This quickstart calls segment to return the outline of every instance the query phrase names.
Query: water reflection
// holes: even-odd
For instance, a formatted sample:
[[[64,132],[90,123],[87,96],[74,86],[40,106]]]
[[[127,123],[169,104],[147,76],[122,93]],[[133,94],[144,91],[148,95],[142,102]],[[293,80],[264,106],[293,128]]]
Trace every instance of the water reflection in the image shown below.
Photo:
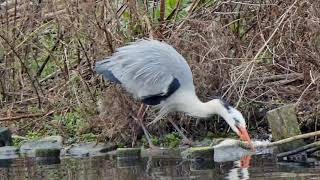
[[[235,167],[230,169],[228,175],[227,173],[226,179],[233,180],[246,180],[250,179],[249,172],[248,170],[249,166],[248,162],[250,162],[251,158],[251,156],[247,156],[246,158],[245,156],[246,165],[244,166],[242,161],[244,160],[235,161],[234,164]]]
[[[108,156],[89,158],[74,158],[62,159],[60,163],[56,164],[47,164],[39,163],[36,159],[28,158],[23,158],[5,161],[0,161],[0,179],[8,180],[11,179],[56,179],[95,180],[117,180],[156,179],[162,180],[171,179],[198,179],[196,180],[215,179],[244,180],[251,179],[293,179],[320,179],[320,167],[289,166],[285,164],[280,164],[276,163],[273,157],[269,155],[259,156],[245,156],[240,160],[221,162],[215,162],[198,159],[194,161],[188,161],[177,158],[168,158],[150,157],[130,159],[118,159],[115,157]],[[248,161],[248,164],[243,163]]]

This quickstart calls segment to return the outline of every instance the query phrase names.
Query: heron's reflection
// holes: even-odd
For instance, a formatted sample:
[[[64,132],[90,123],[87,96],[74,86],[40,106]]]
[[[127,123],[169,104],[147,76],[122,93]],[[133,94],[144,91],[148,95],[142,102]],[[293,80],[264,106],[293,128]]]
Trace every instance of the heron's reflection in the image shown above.
[[[233,180],[245,180],[250,179],[250,175],[248,170],[250,161],[251,160],[251,156],[245,156],[240,159],[242,160],[236,161],[234,163],[235,168],[230,169],[226,177],[226,179]]]
[[[144,169],[149,178],[154,179],[164,179],[172,177],[183,179],[188,179],[191,177],[198,179],[203,179],[214,177],[222,177],[232,180],[234,179],[245,180],[250,178],[248,169],[250,166],[251,156],[249,151],[238,150],[236,153],[234,148],[230,148],[229,150],[233,149],[233,153],[229,153],[227,149],[219,151],[219,148],[215,153],[215,157],[219,158],[212,160],[197,159],[193,160],[180,159],[162,158],[155,158],[151,156],[146,158],[146,163]]]

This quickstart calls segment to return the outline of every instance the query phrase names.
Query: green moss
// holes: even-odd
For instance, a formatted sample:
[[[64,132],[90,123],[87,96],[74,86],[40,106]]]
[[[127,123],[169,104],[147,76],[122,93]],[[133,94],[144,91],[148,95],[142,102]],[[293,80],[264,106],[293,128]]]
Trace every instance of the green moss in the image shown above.
[[[273,62],[273,56],[271,52],[267,49],[266,49],[260,54],[259,54],[257,59],[259,63],[268,64],[272,64]]]
[[[173,148],[177,147],[180,143],[181,142],[181,138],[177,133],[173,132],[174,133],[170,133],[166,135],[165,135],[161,141],[163,143],[160,143],[166,147]]]
[[[83,141],[89,141],[87,142],[94,141],[97,139],[97,135],[96,135],[92,133],[85,133],[87,134],[83,134],[82,133],[81,138]]]
[[[246,20],[241,18],[242,19],[240,19],[236,21],[235,21],[229,25],[229,29],[239,37],[242,38],[244,38],[248,30],[248,26]]]
[[[13,146],[20,147],[25,141],[26,143],[26,140],[13,138]]]
[[[207,138],[214,138],[215,134],[213,132],[209,131],[208,130],[206,137]]]
[[[28,131],[26,135],[27,138],[30,139],[35,140],[40,139],[43,135],[39,133],[41,132],[32,131]]]
[[[179,10],[177,14],[177,20],[184,18],[188,15],[186,8],[188,5],[189,1],[187,0],[181,0],[180,2],[180,6]],[[166,0],[165,3],[165,18],[166,18],[172,13],[175,8],[178,1],[179,0]],[[157,6],[157,8],[155,12],[155,21],[158,21],[160,17],[160,6]],[[149,11],[151,17],[153,16],[152,13],[152,11]]]
[[[40,109],[36,106],[28,106],[28,111],[34,113],[40,113],[43,111]]]
[[[153,145],[157,145],[162,147],[175,148],[180,144],[181,140],[181,138],[178,133],[174,132],[167,134],[161,137],[152,136],[151,140]],[[143,138],[141,140],[142,144],[148,146],[148,144],[147,140],[144,135]]]
[[[191,152],[199,151],[210,150],[214,148],[211,147],[191,147],[193,148],[189,148],[190,153]]]
[[[155,145],[160,145],[160,139],[154,136],[152,136],[151,139],[152,144]],[[141,144],[147,146],[148,146],[148,142],[145,136],[144,135],[141,139]],[[140,144],[139,141],[138,144]]]
[[[59,122],[65,129],[67,133],[70,137],[78,136],[81,135],[81,130],[88,128],[89,125],[88,124],[85,119],[82,118],[77,111],[73,112],[69,112],[64,115],[55,115],[53,119]]]

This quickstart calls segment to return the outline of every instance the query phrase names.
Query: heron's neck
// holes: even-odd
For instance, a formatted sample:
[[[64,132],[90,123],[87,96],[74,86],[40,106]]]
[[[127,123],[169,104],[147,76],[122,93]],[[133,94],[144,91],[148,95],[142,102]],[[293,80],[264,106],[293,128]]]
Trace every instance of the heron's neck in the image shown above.
[[[195,98],[188,102],[188,106],[186,109],[188,114],[192,116],[205,118],[206,117],[210,117],[214,115],[212,114],[217,114],[223,117],[225,117],[227,112],[225,108],[219,99],[214,99],[210,101],[206,102],[204,102],[200,101],[196,96]]]

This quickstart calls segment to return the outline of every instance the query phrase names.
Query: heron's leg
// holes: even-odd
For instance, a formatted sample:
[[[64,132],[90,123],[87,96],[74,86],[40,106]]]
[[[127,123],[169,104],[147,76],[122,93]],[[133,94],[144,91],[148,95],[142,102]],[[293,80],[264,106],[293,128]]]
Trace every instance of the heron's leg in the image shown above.
[[[140,125],[143,130],[148,142],[150,148],[157,148],[156,146],[152,144],[152,142],[150,134],[147,130],[143,123],[144,116],[149,106],[146,106],[142,103],[140,107],[137,115],[138,121]]]
[[[183,143],[188,145],[192,145],[195,143],[193,141],[188,139],[184,134],[181,129],[177,126],[175,122],[170,119],[169,121],[178,132],[179,134],[183,139]]]

